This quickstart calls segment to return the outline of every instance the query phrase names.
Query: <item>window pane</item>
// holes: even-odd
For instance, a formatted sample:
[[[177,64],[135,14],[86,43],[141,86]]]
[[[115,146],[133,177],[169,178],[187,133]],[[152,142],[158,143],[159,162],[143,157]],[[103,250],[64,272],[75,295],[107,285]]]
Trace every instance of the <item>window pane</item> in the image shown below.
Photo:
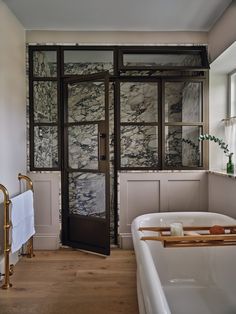
[[[53,168],[58,167],[58,136],[57,127],[45,126],[37,126],[35,127],[34,128],[34,166],[40,168]]]
[[[158,126],[121,126],[121,167],[156,167],[158,164]]]
[[[165,126],[165,165],[174,167],[177,166],[182,167],[180,166],[191,167],[199,167],[202,165],[201,156],[201,146],[198,140],[199,135],[202,133],[202,128],[197,126]]]
[[[73,173],[69,174],[69,210],[70,214],[74,214],[94,217],[105,218],[105,207],[106,209],[105,200],[105,174],[101,173]]]
[[[184,82],[169,82],[165,83],[165,122],[201,122],[202,120],[201,114],[202,100],[202,86],[200,82]]]
[[[148,77],[157,76],[170,76],[168,77],[175,76],[184,76],[184,74],[185,72],[187,77],[188,76],[190,72],[190,71],[186,70],[187,71],[179,70],[154,70],[150,67],[149,69],[141,70],[122,70],[121,69],[120,74],[122,77],[129,76],[144,76]],[[201,71],[192,71],[191,70],[191,75],[194,77],[198,77],[203,75],[203,72]]]
[[[33,73],[35,77],[56,77],[57,75],[57,52],[55,51],[34,51],[33,54]]]
[[[113,71],[113,52],[109,51],[73,50],[68,51],[64,51],[64,72],[67,76],[68,74],[73,75],[89,74],[96,73],[104,71],[109,71],[112,75]]]
[[[76,169],[80,168],[81,169],[98,169],[98,126],[95,124],[89,124],[87,125],[74,126],[68,128],[68,149],[69,167]]]
[[[35,82],[33,83],[33,87],[34,117],[34,121],[37,122],[57,122],[57,83],[55,82]]]
[[[230,75],[230,115],[231,117],[235,117],[236,115],[236,73]]]
[[[82,82],[74,84],[68,84],[68,122],[94,121],[105,120],[105,86],[103,82]]]
[[[139,67],[142,66],[149,67],[164,66],[168,67],[177,66],[202,66],[202,63],[200,54],[166,54],[162,53],[158,54],[152,54],[148,53],[144,54],[130,54],[127,53],[123,55],[123,62],[124,66],[135,66]]]
[[[120,93],[121,115],[121,122],[158,122],[158,87],[157,83],[147,83],[129,82],[127,83],[120,83]]]

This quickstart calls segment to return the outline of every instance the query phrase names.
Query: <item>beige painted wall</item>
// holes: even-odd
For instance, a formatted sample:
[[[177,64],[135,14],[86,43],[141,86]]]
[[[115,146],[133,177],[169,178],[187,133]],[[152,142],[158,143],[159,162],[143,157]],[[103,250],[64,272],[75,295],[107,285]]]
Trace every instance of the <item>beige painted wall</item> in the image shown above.
[[[207,44],[207,32],[127,32],[114,32],[110,31],[104,32],[99,31],[97,32],[92,32],[86,31],[82,32],[78,31],[26,31],[26,41],[29,43],[70,43],[93,44]]]
[[[221,119],[225,119],[227,115],[227,75],[225,74],[218,73],[214,71],[214,64],[210,73],[209,82],[209,134],[215,135],[217,138],[225,139],[225,131],[224,124]],[[221,170],[219,171],[225,170],[226,166],[227,160],[223,152],[218,145],[213,142],[209,142],[209,168],[212,170]]]
[[[25,69],[25,32],[22,26],[4,3],[0,0],[0,60],[0,146],[0,182],[6,185],[11,194],[19,192],[19,186],[17,176],[19,171],[26,172],[26,92]]]
[[[19,172],[26,173],[26,94],[25,71],[25,32],[22,26],[4,3],[0,0],[0,183],[4,185],[8,188],[10,195],[19,194],[19,185],[17,177]],[[3,237],[2,232],[2,206],[0,206],[0,252]],[[0,204],[2,201],[2,193],[0,193]],[[0,272],[1,270],[1,262],[0,264]]]
[[[215,60],[219,55],[235,41],[236,41],[236,0],[233,0],[232,3],[226,10],[222,16],[215,24],[210,31],[208,40],[209,42],[209,47],[210,57],[211,61]]]

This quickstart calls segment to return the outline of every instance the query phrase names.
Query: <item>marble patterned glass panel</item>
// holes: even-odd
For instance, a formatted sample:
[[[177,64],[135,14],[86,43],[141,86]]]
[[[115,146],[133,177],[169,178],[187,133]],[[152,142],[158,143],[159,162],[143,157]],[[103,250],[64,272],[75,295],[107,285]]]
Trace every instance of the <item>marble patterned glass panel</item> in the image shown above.
[[[136,66],[138,67],[143,66],[147,67],[164,66],[170,67],[179,66],[202,66],[202,63],[200,54],[149,54],[145,53],[147,54],[124,54],[123,57],[123,62],[124,66]]]
[[[158,126],[141,126],[133,125],[131,126],[121,126],[121,136],[120,134],[121,140],[120,144],[121,156],[121,167],[156,167],[158,164]]]
[[[171,70],[153,70],[150,66],[150,69],[142,70],[121,70],[120,73],[121,76],[144,76],[148,77],[157,76],[179,76],[183,75],[183,71]],[[198,72],[196,71],[192,71],[190,72],[194,75],[192,76],[199,76]]]
[[[115,242],[115,220],[114,213],[115,209],[114,192],[114,92],[113,83],[110,83],[109,86],[109,158],[110,178],[110,240],[113,245]]]
[[[34,166],[40,168],[53,168],[58,167],[58,136],[57,127],[51,126],[35,126],[34,129]]]
[[[201,82],[194,82],[184,81],[180,82],[174,81],[176,82],[165,82],[165,122],[201,122],[202,119],[201,115],[202,99],[202,87]]]
[[[33,56],[33,75],[36,77],[56,77],[57,75],[57,52],[55,51],[34,51]]]
[[[105,120],[105,89],[104,82],[79,82],[81,83],[68,84],[68,122],[94,121],[98,121]]]
[[[86,124],[88,125],[72,126],[68,128],[68,149],[69,167],[75,169],[98,169],[98,128],[97,124]]]
[[[158,122],[158,87],[157,83],[150,83],[130,82],[120,83],[120,112],[121,122]]]
[[[109,71],[110,74],[113,74],[113,51],[106,51],[72,50],[65,50],[64,53],[64,75],[81,75],[97,73],[105,71]]]
[[[201,146],[198,138],[202,131],[201,127],[195,126],[165,126],[165,165],[173,167],[177,166],[182,167],[182,166],[187,167],[200,167],[202,163],[201,158]]]
[[[79,215],[97,217],[101,218],[105,218],[105,210],[106,206],[105,197],[105,174],[101,173],[88,173],[85,172],[81,173],[69,173],[69,210],[70,214],[75,214]]]
[[[33,91],[34,113],[34,122],[57,122],[57,82],[47,81],[35,81],[33,84]]]

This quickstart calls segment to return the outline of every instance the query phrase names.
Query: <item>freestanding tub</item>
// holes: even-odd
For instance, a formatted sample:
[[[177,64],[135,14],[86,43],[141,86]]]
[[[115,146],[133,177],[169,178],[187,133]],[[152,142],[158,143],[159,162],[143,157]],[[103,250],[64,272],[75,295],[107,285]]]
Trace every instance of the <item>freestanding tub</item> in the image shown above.
[[[184,226],[189,226],[236,225],[236,220],[227,216],[213,213],[201,212],[179,212],[175,213],[161,213],[149,214],[137,217],[132,224],[132,234],[137,263],[137,286],[139,309],[140,314],[165,314],[169,313],[176,314],[236,314],[236,246],[214,247],[167,248],[163,247],[161,242],[153,241],[143,241],[139,239],[145,235],[157,235],[156,232],[138,231],[139,227],[150,226],[168,226],[173,222],[182,222]]]

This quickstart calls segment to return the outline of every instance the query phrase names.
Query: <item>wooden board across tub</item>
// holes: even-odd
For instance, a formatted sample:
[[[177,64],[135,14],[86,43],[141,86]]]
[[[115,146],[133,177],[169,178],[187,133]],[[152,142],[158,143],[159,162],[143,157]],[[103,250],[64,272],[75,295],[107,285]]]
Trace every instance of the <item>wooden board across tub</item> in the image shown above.
[[[193,247],[216,246],[227,246],[236,245],[236,225],[226,226],[219,226],[224,229],[224,233],[220,234],[211,234],[210,230],[212,226],[183,226],[184,236],[172,236],[170,232],[170,227],[140,227],[139,230],[140,232],[147,231],[157,232],[160,234],[157,236],[142,236],[140,240],[147,241],[161,241],[164,247]]]

